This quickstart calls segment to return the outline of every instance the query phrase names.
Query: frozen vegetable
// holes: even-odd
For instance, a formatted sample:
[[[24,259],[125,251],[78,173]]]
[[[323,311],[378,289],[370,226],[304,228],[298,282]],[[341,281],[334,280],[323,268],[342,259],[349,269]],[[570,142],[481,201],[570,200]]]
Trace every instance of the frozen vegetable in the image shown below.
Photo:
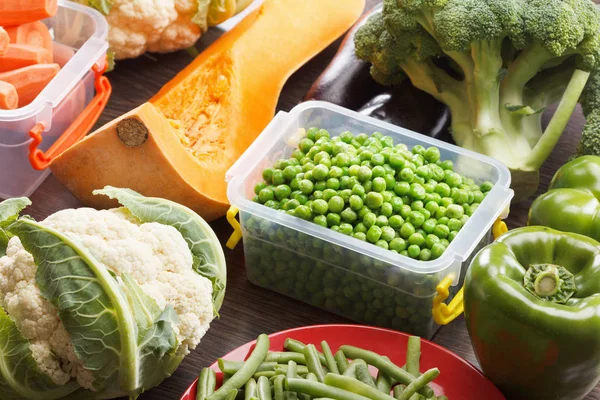
[[[141,146],[124,148],[123,143],[114,136],[114,126],[124,119],[119,119],[102,128],[83,141],[73,146],[53,161],[50,167],[55,175],[86,205],[99,206],[101,202],[89,193],[96,187],[109,184],[129,187],[145,195],[163,196],[192,208],[209,221],[225,215],[229,207],[226,192],[225,173],[269,123],[274,116],[280,91],[290,75],[341,35],[361,14],[365,0],[346,0],[341,8],[339,0],[268,0],[215,42],[165,86],[150,101],[153,105],[144,105],[124,118],[132,117],[143,110],[146,115],[153,114],[145,122],[149,138]],[[169,131],[158,138],[156,133],[165,129]]]
[[[25,44],[9,44],[5,53],[0,58],[0,73],[13,70],[32,65],[41,64],[47,64],[53,61],[51,53],[42,47]]]
[[[223,368],[224,364],[233,362],[219,359],[219,367],[228,377],[223,385],[215,391],[216,379],[210,379],[211,369],[205,368],[201,371],[197,389],[197,399],[220,400],[230,396],[248,399],[271,399],[274,394],[274,400],[314,398],[328,398],[340,400],[401,400],[418,399],[449,400],[444,396],[437,396],[429,385],[441,372],[436,368],[432,368],[420,374],[420,337],[410,337],[407,350],[407,365],[411,363],[412,373],[392,363],[387,357],[354,346],[341,346],[335,359],[327,357],[329,346],[324,340],[321,345],[326,354],[320,353],[314,344],[305,344],[290,338],[285,339],[284,348],[290,352],[278,353],[277,357],[270,356],[268,335],[262,334],[257,340],[255,347],[246,362],[239,362],[239,370],[231,375],[229,370]],[[350,365],[364,366],[366,378],[374,382],[368,368],[368,364],[379,369],[378,375],[388,380],[389,384],[377,387],[365,383],[354,374],[349,373],[348,362],[343,349],[347,349],[354,359]],[[287,364],[261,363],[265,359],[279,358],[284,354],[301,355],[295,351],[302,349],[307,357],[298,364],[290,360]],[[392,387],[397,397],[391,397]],[[264,374],[271,371],[269,380]],[[342,370],[347,370],[342,375],[338,372]],[[205,393],[213,393],[206,398]]]
[[[0,356],[3,366],[0,370],[0,398],[57,399],[72,393],[73,398],[114,398],[124,396],[134,399],[142,392],[159,384],[174,371],[185,356],[198,345],[220,307],[225,289],[225,260],[218,240],[208,224],[190,210],[167,200],[144,197],[130,190],[108,187],[95,193],[116,198],[124,205],[120,208],[100,211],[87,208],[61,210],[38,223],[29,217],[16,217],[29,202],[26,198],[9,200],[0,204],[0,253],[5,254],[0,260]]]
[[[524,200],[537,190],[539,178],[539,169],[555,147],[586,85],[588,77],[600,67],[600,11],[592,0],[543,0],[521,1],[491,0],[439,0],[433,1],[411,0],[385,0],[382,13],[371,17],[366,25],[356,35],[355,44],[358,57],[372,63],[371,73],[375,80],[386,85],[395,85],[408,77],[414,86],[430,94],[448,106],[452,117],[451,134],[458,145],[499,159],[511,169],[515,200]],[[549,124],[542,126],[541,114],[547,106],[557,102],[558,106]],[[589,88],[597,92],[597,84]]]
[[[108,38],[110,49],[114,54],[116,59],[132,58],[140,56],[147,51],[154,52],[171,52],[193,46],[208,27],[220,24],[242,10],[251,3],[251,0],[173,0],[166,2],[162,0],[154,0],[139,2],[132,0],[74,0],[82,4],[90,6],[105,14],[110,26]]]
[[[363,133],[356,136],[349,131],[331,139],[328,131],[314,127],[309,129],[290,158],[277,161],[272,168],[267,168],[261,173],[264,181],[257,184],[254,190],[256,195],[253,200],[269,207],[312,222],[403,255],[424,261],[439,258],[471,216],[492,186],[488,181],[480,186],[454,171],[452,161],[440,159],[440,151],[435,147],[414,146],[410,152],[405,144],[394,144],[393,139],[376,132],[370,137]]]
[[[594,156],[590,155],[577,158],[564,165],[556,172],[547,192],[538,197],[533,203],[529,212],[528,225],[538,225],[545,226],[566,232],[573,232],[588,236],[596,240],[600,240],[600,225],[598,220],[600,213],[600,156]]]
[[[53,42],[49,31],[45,24],[40,21],[33,22],[11,27],[7,27],[6,30],[10,38],[10,43],[30,45],[45,48],[52,56],[53,50]]]
[[[58,6],[57,0],[2,0],[0,3],[0,26],[6,27],[19,25],[51,17],[56,14]]]
[[[479,252],[471,264],[465,279],[464,304],[466,321],[472,344],[483,371],[503,392],[507,398],[518,400],[581,400],[600,381],[600,279],[600,243],[583,235],[559,232],[546,227],[526,227],[510,231]]]
[[[18,105],[18,95],[16,90],[14,86],[8,82],[0,81],[0,109],[5,109],[7,110],[16,109]]]
[[[58,73],[60,69],[58,64],[36,64],[14,70],[0,73],[0,81],[4,81],[14,86],[18,95],[18,107],[22,107],[32,102],[41,92],[46,86]]]

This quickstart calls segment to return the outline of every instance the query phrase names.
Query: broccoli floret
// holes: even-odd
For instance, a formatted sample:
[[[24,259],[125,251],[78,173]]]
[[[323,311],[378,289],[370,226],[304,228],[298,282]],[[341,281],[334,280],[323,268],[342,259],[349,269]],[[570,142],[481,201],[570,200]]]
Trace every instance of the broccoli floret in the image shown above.
[[[537,187],[538,170],[553,149],[580,97],[585,111],[596,110],[598,84],[592,79],[582,96],[590,73],[600,69],[600,12],[591,0],[384,0],[382,13],[372,17],[354,38],[358,57],[372,63],[372,76],[380,83],[394,85],[408,77],[413,85],[448,105],[452,116],[451,130],[455,140],[460,146],[492,156],[504,162],[513,171],[513,186],[519,199],[527,198]],[[546,129],[542,129],[541,114],[544,108],[559,101],[558,108]],[[596,124],[588,123],[584,137],[589,137]]]

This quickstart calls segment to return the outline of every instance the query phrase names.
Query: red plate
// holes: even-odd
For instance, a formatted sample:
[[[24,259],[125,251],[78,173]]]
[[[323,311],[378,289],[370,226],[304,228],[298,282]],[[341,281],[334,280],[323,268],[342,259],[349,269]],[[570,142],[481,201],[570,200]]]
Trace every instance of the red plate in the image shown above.
[[[406,344],[409,336],[403,333],[385,329],[355,325],[317,325],[278,332],[270,335],[270,351],[283,351],[284,340],[289,337],[296,339],[304,343],[310,343],[319,344],[322,340],[326,340],[334,353],[343,343],[371,350],[382,355],[387,355],[396,365],[404,365],[406,358]],[[445,395],[451,400],[473,400],[477,399],[496,400],[506,400],[499,390],[477,369],[473,365],[447,350],[429,341],[422,339],[421,352],[421,371],[436,367],[440,369],[440,374],[431,385],[437,395]],[[254,347],[255,340],[236,349],[222,358],[227,360],[244,361]],[[180,400],[195,400],[197,379],[182,396]],[[217,384],[219,385],[222,377],[216,362],[210,367],[217,372]]]

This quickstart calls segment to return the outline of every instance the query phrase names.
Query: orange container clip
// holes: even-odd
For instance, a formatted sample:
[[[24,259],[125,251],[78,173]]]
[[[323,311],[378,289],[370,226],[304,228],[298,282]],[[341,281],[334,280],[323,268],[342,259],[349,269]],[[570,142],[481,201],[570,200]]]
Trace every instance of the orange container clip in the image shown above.
[[[29,146],[29,159],[33,168],[37,170],[43,170],[47,168],[55,157],[83,138],[91,129],[96,122],[103,111],[112,92],[112,88],[108,79],[103,75],[106,69],[107,64],[105,61],[102,66],[96,64],[91,68],[95,76],[95,80],[94,84],[96,92],[95,96],[82,112],[72,123],[69,127],[53,145],[45,153],[37,147],[43,142],[42,133],[44,129],[43,123],[39,122],[28,132],[32,140]]]

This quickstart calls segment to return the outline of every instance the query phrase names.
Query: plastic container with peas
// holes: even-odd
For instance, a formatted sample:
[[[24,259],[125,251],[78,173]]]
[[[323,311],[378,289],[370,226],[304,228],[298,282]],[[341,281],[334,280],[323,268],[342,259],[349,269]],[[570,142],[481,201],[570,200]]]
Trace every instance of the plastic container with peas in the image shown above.
[[[489,158],[327,103],[307,102],[286,113],[279,114],[227,174],[229,201],[239,210],[246,257],[246,272],[251,282],[362,323],[393,328],[430,338],[437,328],[432,315],[433,300],[439,283],[449,276],[455,289],[460,286],[472,255],[491,240],[490,230],[495,220],[506,211],[513,194],[510,188],[510,173],[501,163]]]

